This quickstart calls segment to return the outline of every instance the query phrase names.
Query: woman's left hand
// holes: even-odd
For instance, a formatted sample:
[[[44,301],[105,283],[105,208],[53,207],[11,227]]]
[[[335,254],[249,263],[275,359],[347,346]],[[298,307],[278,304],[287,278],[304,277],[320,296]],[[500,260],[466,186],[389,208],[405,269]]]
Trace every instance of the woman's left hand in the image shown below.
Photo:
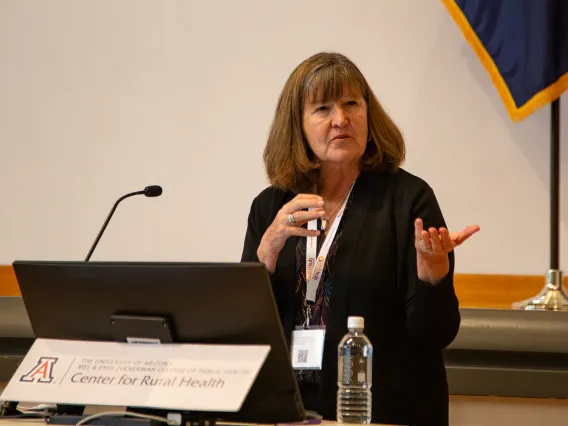
[[[444,227],[438,229],[431,227],[427,231],[423,229],[423,223],[421,219],[416,219],[415,224],[415,244],[417,255],[417,268],[418,278],[432,284],[436,284],[442,280],[449,272],[449,262],[448,253],[461,244],[481,229],[476,225],[471,225],[456,233],[451,233]]]

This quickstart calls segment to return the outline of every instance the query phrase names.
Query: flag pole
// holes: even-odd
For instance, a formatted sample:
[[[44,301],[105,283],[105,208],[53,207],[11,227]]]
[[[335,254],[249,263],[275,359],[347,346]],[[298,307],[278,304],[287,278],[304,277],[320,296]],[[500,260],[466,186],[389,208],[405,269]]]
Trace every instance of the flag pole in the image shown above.
[[[568,296],[563,286],[563,275],[560,267],[559,246],[560,224],[560,97],[552,102],[551,107],[551,142],[550,159],[551,159],[550,180],[550,267],[547,274],[545,285],[539,294],[528,299],[513,303],[512,307],[515,309],[528,310],[537,310],[568,311]]]

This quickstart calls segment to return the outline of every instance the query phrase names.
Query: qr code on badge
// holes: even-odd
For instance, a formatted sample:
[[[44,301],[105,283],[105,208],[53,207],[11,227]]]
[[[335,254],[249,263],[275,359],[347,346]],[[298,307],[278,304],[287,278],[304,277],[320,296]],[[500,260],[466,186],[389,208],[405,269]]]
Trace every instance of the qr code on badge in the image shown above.
[[[310,352],[306,349],[307,350],[298,350],[297,361],[298,364],[304,364],[308,362],[308,352]]]

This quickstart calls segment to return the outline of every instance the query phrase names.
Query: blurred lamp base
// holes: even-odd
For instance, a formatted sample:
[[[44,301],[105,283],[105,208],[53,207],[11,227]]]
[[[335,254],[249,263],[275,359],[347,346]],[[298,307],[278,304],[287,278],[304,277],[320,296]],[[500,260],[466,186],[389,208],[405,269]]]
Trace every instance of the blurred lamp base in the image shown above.
[[[562,272],[560,270],[552,269],[547,272],[546,285],[540,293],[530,298],[512,304],[512,309],[540,311],[568,311],[568,295],[564,289],[563,286]]]

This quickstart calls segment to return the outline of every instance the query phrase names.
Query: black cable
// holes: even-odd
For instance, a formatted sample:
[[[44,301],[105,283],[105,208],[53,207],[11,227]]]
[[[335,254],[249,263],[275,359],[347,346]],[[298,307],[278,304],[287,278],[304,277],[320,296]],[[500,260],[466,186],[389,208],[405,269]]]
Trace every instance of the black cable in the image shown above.
[[[9,401],[5,401],[0,410],[0,417],[4,417],[12,415],[18,415],[23,414],[17,409],[18,403],[19,402]]]

